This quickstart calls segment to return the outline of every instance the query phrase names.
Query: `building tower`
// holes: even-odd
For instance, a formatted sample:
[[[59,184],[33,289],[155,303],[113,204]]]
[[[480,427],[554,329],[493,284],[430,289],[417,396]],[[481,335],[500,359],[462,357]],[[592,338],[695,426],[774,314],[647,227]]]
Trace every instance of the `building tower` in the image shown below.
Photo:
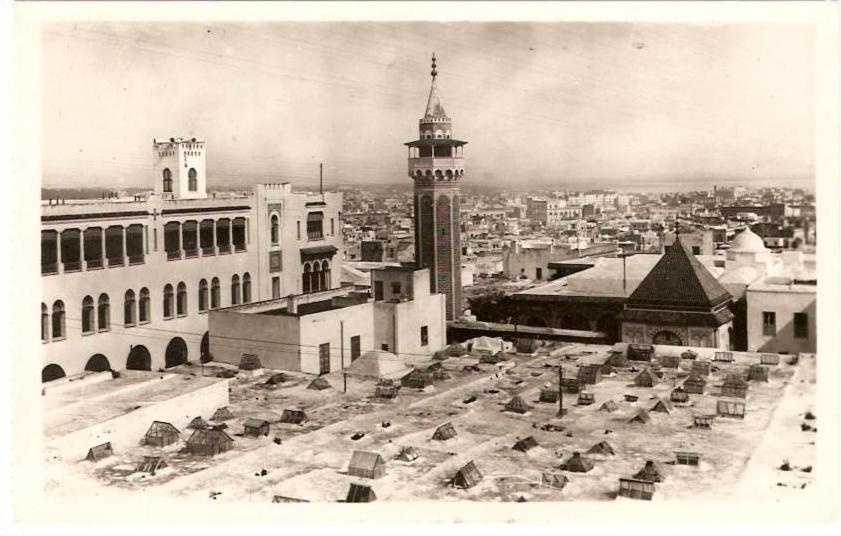
[[[428,101],[424,115],[419,121],[419,139],[405,144],[408,148],[408,175],[414,182],[414,204],[416,264],[420,268],[430,268],[430,288],[432,292],[446,294],[446,318],[450,320],[457,319],[461,314],[461,269],[460,220],[460,183],[464,173],[463,146],[467,143],[452,138],[452,123],[441,104],[437,88],[436,58],[433,53],[431,74],[432,78]]]
[[[154,192],[163,199],[203,199],[207,197],[206,188],[206,166],[205,143],[203,139],[174,137],[167,139],[153,139],[153,155],[155,183]]]

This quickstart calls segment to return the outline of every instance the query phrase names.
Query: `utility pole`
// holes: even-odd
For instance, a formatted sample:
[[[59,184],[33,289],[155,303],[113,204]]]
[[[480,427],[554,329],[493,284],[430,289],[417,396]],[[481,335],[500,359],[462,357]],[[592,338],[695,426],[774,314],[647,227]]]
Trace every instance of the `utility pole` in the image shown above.
[[[347,391],[347,376],[345,371],[344,352],[344,341],[343,332],[344,334],[343,326],[344,322],[342,319],[340,322],[340,349],[341,365],[343,380],[343,392],[346,393]]]
[[[565,411],[563,407],[563,357],[559,355],[559,390],[558,388],[559,407],[557,417],[561,419],[564,415]]]
[[[322,197],[322,201],[324,201],[323,182],[323,163],[319,163],[319,192]]]

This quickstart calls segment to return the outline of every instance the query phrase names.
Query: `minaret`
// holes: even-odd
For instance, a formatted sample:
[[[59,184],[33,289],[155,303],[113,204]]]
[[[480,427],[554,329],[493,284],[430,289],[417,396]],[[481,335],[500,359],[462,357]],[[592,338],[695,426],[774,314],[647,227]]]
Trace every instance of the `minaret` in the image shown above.
[[[446,295],[446,316],[448,320],[457,319],[461,314],[461,290],[460,201],[460,182],[464,174],[463,147],[467,142],[452,139],[451,122],[440,101],[437,88],[436,57],[432,55],[431,87],[424,117],[419,120],[419,139],[405,144],[408,148],[408,175],[414,182],[415,252],[417,267],[430,269],[430,288],[433,293],[442,293]]]

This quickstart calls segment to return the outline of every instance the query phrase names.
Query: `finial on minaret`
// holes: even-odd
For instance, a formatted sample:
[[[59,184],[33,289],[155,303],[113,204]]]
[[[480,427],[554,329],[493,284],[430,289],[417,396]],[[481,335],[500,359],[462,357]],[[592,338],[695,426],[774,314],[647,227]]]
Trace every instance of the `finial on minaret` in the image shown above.
[[[436,59],[434,51],[433,50],[432,59],[432,68],[431,75],[434,79],[437,75],[437,72],[436,67],[437,67],[436,63]]]

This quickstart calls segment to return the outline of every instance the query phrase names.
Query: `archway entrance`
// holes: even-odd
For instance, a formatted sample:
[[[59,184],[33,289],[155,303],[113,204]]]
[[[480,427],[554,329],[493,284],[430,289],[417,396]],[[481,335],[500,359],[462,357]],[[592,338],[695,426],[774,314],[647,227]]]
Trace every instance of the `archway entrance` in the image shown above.
[[[55,364],[50,364],[42,369],[42,383],[44,383],[56,380],[65,377],[65,373],[63,369],[59,366]]]
[[[174,337],[169,343],[165,352],[165,368],[169,368],[186,363],[188,353],[187,346],[183,339],[179,337]]]
[[[672,331],[668,330],[664,330],[659,332],[653,337],[652,344],[657,345],[662,345],[683,346],[682,340],[677,334]]]
[[[85,366],[85,371],[102,372],[111,370],[110,364],[107,358],[102,354],[95,354],[88,360]]]
[[[206,363],[212,361],[212,356],[210,352],[209,343],[209,332],[206,332],[203,336],[200,343],[200,359],[201,363]]]
[[[131,370],[142,370],[151,371],[151,356],[148,350],[145,346],[139,345],[133,347],[127,359],[126,365],[126,369]]]
[[[614,316],[610,315],[604,315],[597,320],[596,330],[605,333],[607,337],[607,342],[612,343],[618,341],[619,337],[619,326]]]

